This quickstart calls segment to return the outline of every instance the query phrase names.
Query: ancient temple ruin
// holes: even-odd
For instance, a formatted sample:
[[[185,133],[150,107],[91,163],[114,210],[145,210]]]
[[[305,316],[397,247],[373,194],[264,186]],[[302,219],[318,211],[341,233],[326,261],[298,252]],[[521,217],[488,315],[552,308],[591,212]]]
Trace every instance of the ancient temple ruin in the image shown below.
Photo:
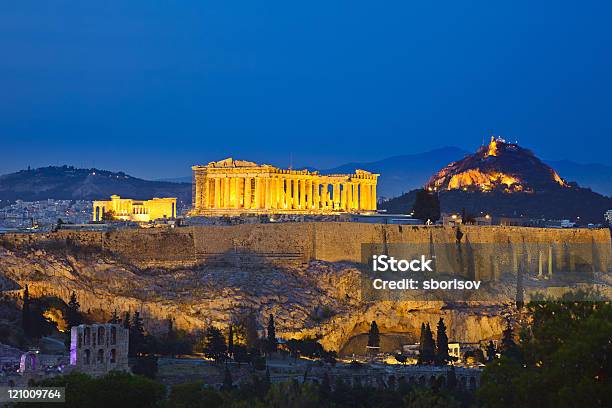
[[[192,215],[237,215],[245,213],[288,214],[324,214],[350,212],[372,212],[376,210],[376,188],[378,175],[364,170],[357,170],[352,174],[338,174],[322,175],[318,171],[283,169],[268,165],[229,158],[202,166],[192,166],[193,174]]]
[[[103,375],[110,371],[116,370],[121,371],[128,371],[128,351],[129,335],[128,330],[119,324],[95,324],[91,325],[81,325],[72,327],[71,332],[70,365],[77,371],[92,375]]]

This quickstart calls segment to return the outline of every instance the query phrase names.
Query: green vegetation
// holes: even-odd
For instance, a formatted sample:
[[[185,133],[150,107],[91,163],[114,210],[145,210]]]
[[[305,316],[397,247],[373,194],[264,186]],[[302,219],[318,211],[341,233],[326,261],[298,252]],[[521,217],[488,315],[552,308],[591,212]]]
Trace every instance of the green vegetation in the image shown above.
[[[425,222],[429,221],[433,223],[439,220],[441,215],[440,210],[440,202],[438,198],[438,194],[435,192],[431,192],[424,189],[421,189],[416,191],[415,201],[412,210],[414,218],[419,219]]]
[[[74,373],[64,376],[47,379],[33,384],[37,386],[66,387],[66,402],[63,406],[67,408],[105,408],[109,407],[118,408],[122,407],[139,408],[149,408],[157,406],[164,398],[164,386],[152,380],[140,376],[119,372],[112,372],[100,378],[93,378],[84,374]],[[17,407],[48,407],[48,403],[17,404]]]
[[[205,335],[203,351],[207,358],[211,358],[217,361],[223,361],[227,356],[227,349],[224,337],[220,330],[214,327],[209,327],[206,331]]]
[[[227,374],[223,389],[219,391],[208,388],[203,383],[183,384],[172,387],[168,399],[161,406],[168,408],[188,407],[199,408],[232,407],[280,408],[293,407],[334,407],[338,408],[351,407],[458,407],[470,403],[463,396],[449,389],[416,387],[411,387],[402,380],[397,385],[391,384],[386,388],[382,389],[361,385],[351,386],[339,379],[332,384],[327,374],[320,383],[300,383],[293,381],[271,384],[266,377],[255,376],[238,387],[229,385]]]
[[[518,345],[514,341],[510,324],[504,333],[501,351],[502,357],[489,363],[483,373],[482,384],[478,394],[479,401],[483,407],[575,407],[579,406],[600,407],[612,406],[612,380],[610,376],[612,369],[612,307],[609,302],[575,301],[561,300],[559,301],[533,302],[526,306],[530,324],[523,327]]]
[[[431,331],[429,323],[425,324],[423,322],[421,326],[420,339],[419,345],[420,343],[419,353],[418,364],[434,364],[436,359],[436,347],[432,331]]]
[[[266,346],[267,352],[272,353],[277,351],[277,345],[276,333],[273,315],[270,314],[267,329],[267,339]]]

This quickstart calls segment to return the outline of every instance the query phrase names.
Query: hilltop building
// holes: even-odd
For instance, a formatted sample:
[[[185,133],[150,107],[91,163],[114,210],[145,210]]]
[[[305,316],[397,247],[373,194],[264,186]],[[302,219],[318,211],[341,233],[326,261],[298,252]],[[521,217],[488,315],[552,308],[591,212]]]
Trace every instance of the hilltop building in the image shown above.
[[[176,198],[154,198],[150,200],[142,200],[124,199],[117,195],[112,195],[110,201],[93,201],[93,221],[102,221],[109,217],[116,219],[125,221],[146,222],[164,218],[176,218]]]
[[[193,192],[192,196],[193,206],[191,215],[239,215],[245,213],[292,214],[368,213],[376,210],[376,188],[378,175],[362,170],[357,170],[352,174],[344,174],[322,175],[317,171],[281,169],[268,165],[229,158],[202,166],[193,166]]]

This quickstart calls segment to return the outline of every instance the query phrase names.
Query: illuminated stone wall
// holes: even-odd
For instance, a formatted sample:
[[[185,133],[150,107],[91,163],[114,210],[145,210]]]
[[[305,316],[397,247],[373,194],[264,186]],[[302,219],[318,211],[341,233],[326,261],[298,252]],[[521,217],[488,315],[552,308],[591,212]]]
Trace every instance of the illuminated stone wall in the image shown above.
[[[105,213],[112,213],[113,218],[125,221],[146,222],[163,218],[176,218],[176,198],[154,198],[150,200],[142,200],[124,199],[117,195],[112,195],[110,201],[93,201],[93,221],[103,221]]]
[[[0,234],[0,243],[10,248],[30,245],[53,248],[59,245],[80,245],[87,249],[112,253],[125,261],[140,267],[176,268],[210,264],[222,264],[239,267],[302,264],[315,260],[330,262],[361,262],[361,245],[365,243],[380,244],[453,244],[457,242],[457,230],[461,231],[463,243],[480,244],[500,244],[498,249],[493,245],[482,248],[474,266],[476,278],[484,280],[495,280],[498,276],[492,261],[500,257],[499,252],[511,244],[519,248],[526,244],[535,251],[535,244],[547,244],[541,247],[547,251],[548,244],[561,250],[567,243],[584,252],[571,254],[589,260],[592,256],[591,245],[600,247],[600,263],[611,264],[611,238],[609,229],[557,229],[491,226],[437,226],[433,227],[329,222],[249,224],[229,226],[204,226],[167,229],[127,229],[105,232],[60,231],[46,234]],[[562,258],[568,255],[560,251],[558,264],[563,264]],[[532,254],[535,263],[538,255],[537,251]]]
[[[267,165],[259,165],[255,163],[229,158],[218,162],[212,162],[205,166],[192,166],[193,174],[192,215],[238,215],[244,213],[296,213],[321,214],[343,212],[370,212],[376,210],[376,187],[378,175],[359,169],[353,174],[324,175],[306,170],[286,170]]]

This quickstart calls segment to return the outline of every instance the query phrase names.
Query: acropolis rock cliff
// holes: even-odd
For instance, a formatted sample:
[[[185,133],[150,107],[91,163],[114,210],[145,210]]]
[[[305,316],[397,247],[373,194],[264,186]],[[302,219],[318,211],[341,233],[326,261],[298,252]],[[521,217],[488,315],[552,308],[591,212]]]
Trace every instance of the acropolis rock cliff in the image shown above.
[[[250,310],[256,311],[261,320],[271,313],[275,316],[278,335],[289,338],[321,335],[324,346],[338,350],[353,336],[366,332],[372,320],[376,320],[382,333],[399,333],[416,341],[421,322],[436,323],[439,317],[445,317],[451,339],[467,342],[499,337],[504,326],[504,316],[513,313],[513,298],[500,298],[493,302],[476,302],[457,304],[412,301],[374,302],[360,297],[360,272],[356,265],[360,258],[361,243],[403,243],[456,242],[457,228],[437,227],[414,227],[349,223],[288,223],[184,228],[172,230],[124,230],[112,232],[60,232],[49,234],[6,234],[0,238],[0,288],[16,295],[28,283],[31,295],[54,295],[66,300],[74,290],[83,310],[104,311],[107,315],[114,311],[141,310],[151,331],[162,330],[169,315],[174,317],[176,326],[189,330],[201,330],[211,323],[225,328],[231,319]],[[609,230],[553,230],[507,227],[461,227],[462,237],[475,243],[538,242],[599,243],[611,247]],[[494,279],[484,264],[478,273],[483,280]],[[321,317],[320,310],[333,311]]]

